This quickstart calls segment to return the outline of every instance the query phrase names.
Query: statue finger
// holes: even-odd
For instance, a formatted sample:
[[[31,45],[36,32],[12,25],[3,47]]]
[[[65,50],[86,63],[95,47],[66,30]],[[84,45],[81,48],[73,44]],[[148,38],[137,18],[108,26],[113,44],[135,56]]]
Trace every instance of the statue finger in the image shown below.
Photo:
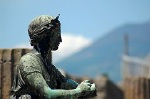
[[[89,83],[91,82],[88,80],[84,80],[84,82]]]
[[[96,90],[95,84],[91,84],[90,90],[91,89],[92,90]]]
[[[92,85],[90,83],[86,83],[87,85],[91,87]]]

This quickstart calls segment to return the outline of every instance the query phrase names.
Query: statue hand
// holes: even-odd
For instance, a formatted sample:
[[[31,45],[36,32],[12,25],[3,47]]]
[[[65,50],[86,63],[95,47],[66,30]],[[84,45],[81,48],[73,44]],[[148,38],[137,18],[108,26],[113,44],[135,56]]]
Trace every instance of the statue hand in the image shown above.
[[[85,80],[81,82],[77,87],[79,89],[80,89],[81,92],[90,91],[91,85],[88,80]]]
[[[80,95],[80,94],[79,99],[81,98],[81,99],[83,99],[83,98],[91,98],[91,97],[95,97],[97,92],[96,90],[96,88],[94,83],[93,84],[89,83],[89,81],[87,80],[82,82],[78,87],[83,84],[82,83],[85,83],[85,81],[88,86],[87,90],[83,90]],[[90,87],[90,88],[89,87]],[[88,89],[89,88],[89,89]]]
[[[91,84],[90,92],[91,91],[95,91],[96,90],[95,83]]]

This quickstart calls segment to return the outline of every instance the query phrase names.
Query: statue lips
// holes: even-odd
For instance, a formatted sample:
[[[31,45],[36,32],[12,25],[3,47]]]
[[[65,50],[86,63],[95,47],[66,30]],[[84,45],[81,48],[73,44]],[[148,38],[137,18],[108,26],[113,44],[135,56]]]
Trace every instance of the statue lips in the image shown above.
[[[58,39],[57,39],[56,44],[58,47],[61,41]]]
[[[61,42],[57,43],[57,50],[58,48],[60,43]]]
[[[59,46],[60,42],[56,42],[54,48],[53,46],[52,50],[57,50]]]

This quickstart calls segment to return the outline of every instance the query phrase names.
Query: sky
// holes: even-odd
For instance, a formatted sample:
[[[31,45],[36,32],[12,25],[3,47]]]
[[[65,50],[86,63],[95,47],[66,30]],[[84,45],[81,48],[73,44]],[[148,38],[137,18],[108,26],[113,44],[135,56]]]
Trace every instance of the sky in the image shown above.
[[[53,53],[53,57],[55,62],[57,62],[64,58],[81,50],[87,46],[89,46],[93,42],[98,39],[101,38],[114,29],[125,24],[143,23],[146,22],[150,21],[150,15],[149,11],[150,7],[150,0],[0,0],[0,48],[21,48],[23,47],[28,48],[26,47],[31,48],[29,41],[29,38],[27,30],[31,20],[40,15],[41,15],[45,14],[54,16],[54,17],[60,14],[61,28],[62,34],[62,38],[63,42],[60,45],[60,46],[59,50]]]

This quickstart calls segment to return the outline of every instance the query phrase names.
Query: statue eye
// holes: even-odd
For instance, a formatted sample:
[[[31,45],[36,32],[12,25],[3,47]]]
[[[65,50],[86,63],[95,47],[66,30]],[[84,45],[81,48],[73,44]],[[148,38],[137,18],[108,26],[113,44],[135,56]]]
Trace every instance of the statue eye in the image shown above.
[[[49,23],[44,26],[48,29],[50,29],[52,26],[53,28],[53,25]]]

